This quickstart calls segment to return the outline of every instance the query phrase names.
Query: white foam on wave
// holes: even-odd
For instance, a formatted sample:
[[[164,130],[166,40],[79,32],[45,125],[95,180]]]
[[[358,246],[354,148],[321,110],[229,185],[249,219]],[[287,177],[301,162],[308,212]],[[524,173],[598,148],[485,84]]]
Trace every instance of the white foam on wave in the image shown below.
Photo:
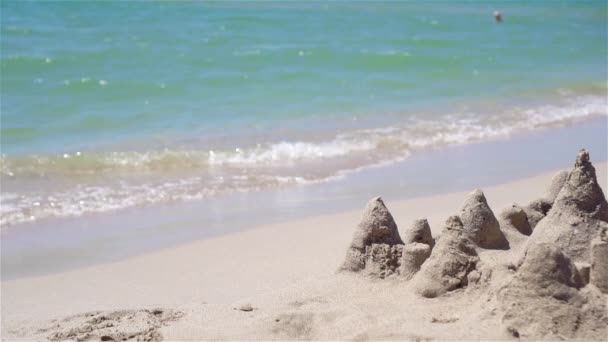
[[[600,115],[608,116],[608,107],[605,98],[594,96],[580,96],[561,106],[547,105],[495,115],[484,116],[477,113],[455,115],[448,114],[438,119],[429,120],[419,119],[406,125],[361,130],[337,135],[333,140],[322,142],[282,142],[265,147],[259,147],[247,151],[231,152],[213,152],[209,157],[209,164],[213,165],[236,164],[240,165],[275,164],[346,157],[359,153],[373,152],[382,156],[379,160],[373,160],[374,163],[400,158],[415,149],[466,143],[507,136],[515,132],[550,126],[561,125],[577,120]]]
[[[151,179],[161,179],[156,183],[125,184],[121,182],[119,186],[81,185],[62,191],[49,193],[37,192],[22,194],[1,192],[0,225],[5,226],[55,216],[76,216],[91,212],[99,212],[168,201],[196,200],[234,191],[253,191],[273,187],[308,184],[332,181],[366,168],[383,166],[403,159],[417,150],[504,137],[519,131],[564,124],[595,116],[608,116],[608,105],[605,98],[597,96],[579,96],[558,105],[544,105],[531,108],[517,108],[495,114],[470,113],[448,114],[434,120],[416,118],[387,127],[357,130],[339,134],[327,141],[284,141],[272,144],[222,151],[192,150],[168,150],[144,152],[111,152],[92,160],[84,153],[64,158],[37,157],[24,163],[35,171],[42,167],[52,167],[69,176],[71,172],[112,172],[116,169],[128,168],[130,173],[157,171]],[[183,170],[212,170],[214,176],[194,176],[167,181],[162,172],[172,168]],[[24,166],[14,167],[6,156],[1,156],[0,164],[3,176],[18,177]],[[236,175],[233,170],[247,171]],[[288,173],[282,172],[285,167],[289,169]]]
[[[547,105],[525,110],[528,122],[537,127],[563,122],[568,122],[573,120],[585,118],[590,116],[601,115],[608,115],[608,99],[604,97],[592,96],[580,96],[570,100],[568,106],[561,106]]]
[[[472,142],[507,136],[515,132],[550,126],[562,125],[578,120],[599,115],[608,115],[608,107],[605,98],[598,96],[581,96],[572,99],[561,105],[546,105],[530,108],[515,108],[497,114],[469,113],[449,114],[433,119],[425,119],[421,116],[392,126],[358,130],[339,134],[327,141],[287,141],[228,150],[163,150],[122,152],[62,154],[58,157],[48,156],[30,156],[20,159],[0,158],[0,173],[5,176],[46,173],[65,174],[90,174],[125,169],[133,172],[198,169],[209,167],[235,166],[248,167],[262,166],[266,167],[291,166],[304,162],[328,161],[364,156],[368,165],[400,158],[417,149]],[[356,168],[362,165],[352,165]]]
[[[371,151],[377,147],[372,141],[355,141],[346,136],[339,136],[332,141],[319,143],[299,142],[281,142],[265,148],[260,147],[253,150],[233,153],[229,152],[215,152],[209,155],[209,165],[236,164],[265,164],[281,162],[293,162],[301,160],[322,159],[346,156],[354,152]]]
[[[164,202],[198,200],[214,196],[220,193],[243,192],[262,189],[273,186],[278,187],[293,184],[309,184],[324,180],[308,180],[302,177],[255,175],[250,176],[242,175],[240,176],[221,176],[210,179],[204,179],[200,177],[193,177],[156,183],[132,184],[121,183],[117,186],[88,186],[80,185],[75,188],[49,194],[41,192],[36,192],[25,195],[19,195],[12,193],[0,193],[0,227],[4,228],[12,225],[53,217],[79,216],[87,213],[104,212],[138,206]]]

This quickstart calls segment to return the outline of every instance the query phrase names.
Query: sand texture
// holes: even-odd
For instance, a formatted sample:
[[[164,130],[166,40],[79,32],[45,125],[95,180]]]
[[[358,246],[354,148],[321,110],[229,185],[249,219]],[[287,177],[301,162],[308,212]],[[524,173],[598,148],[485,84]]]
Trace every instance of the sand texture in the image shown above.
[[[130,340],[145,341],[161,341],[164,337],[157,331],[161,327],[182,317],[180,312],[174,312],[170,310],[153,309],[151,310],[129,310],[102,312],[93,312],[76,315],[59,320],[52,321],[49,325],[38,330],[39,333],[45,334],[48,339],[52,341],[57,341],[74,340],[78,341],[89,340],[112,341]]]
[[[483,189],[397,201],[373,198],[363,211],[348,212],[271,225],[153,252],[114,263],[98,265],[61,273],[2,282],[2,340],[101,340],[105,341],[214,340],[420,340],[605,340],[608,336],[607,206],[602,187],[606,189],[606,163],[593,165],[586,151],[580,151],[573,168],[557,174],[553,172]],[[400,232],[397,223],[405,224]]]

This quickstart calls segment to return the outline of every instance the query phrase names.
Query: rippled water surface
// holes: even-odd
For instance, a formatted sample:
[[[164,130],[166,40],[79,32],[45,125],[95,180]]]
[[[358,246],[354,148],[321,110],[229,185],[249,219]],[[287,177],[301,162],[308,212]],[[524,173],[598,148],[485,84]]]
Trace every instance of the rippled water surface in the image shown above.
[[[608,113],[606,99],[607,8],[605,2],[511,2],[502,4],[468,3],[390,2],[385,4],[358,2],[249,2],[245,3],[153,2],[1,2],[1,201],[0,222],[3,226],[55,216],[67,216],[161,202],[197,199],[227,193],[330,181],[362,168],[403,159],[423,149],[508,136],[516,132],[563,125]],[[490,16],[495,9],[503,11],[504,23],[495,25]]]

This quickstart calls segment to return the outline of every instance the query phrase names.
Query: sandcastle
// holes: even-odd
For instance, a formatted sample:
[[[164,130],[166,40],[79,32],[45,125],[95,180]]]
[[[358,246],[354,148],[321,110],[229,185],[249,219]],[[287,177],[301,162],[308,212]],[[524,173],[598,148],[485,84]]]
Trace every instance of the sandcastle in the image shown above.
[[[371,277],[407,280],[412,290],[424,297],[432,298],[461,289],[461,293],[472,291],[484,291],[478,295],[489,303],[481,306],[498,316],[507,333],[515,337],[546,339],[562,338],[601,339],[608,335],[608,204],[598,182],[588,152],[582,149],[577,156],[574,167],[570,172],[562,171],[556,175],[542,197],[525,206],[515,204],[501,211],[497,219],[489,205],[483,192],[478,188],[468,195],[458,216],[449,216],[435,245],[427,219],[416,220],[401,240],[397,224],[379,196],[369,202],[354,237],[341,270],[361,273]]]
[[[416,273],[420,266],[431,253],[432,245],[434,241],[430,233],[430,228],[426,221],[416,221],[410,232],[405,236],[409,237],[406,245],[400,237],[396,223],[380,197],[376,197],[369,201],[363,214],[362,219],[357,228],[343,264],[340,269],[355,272],[362,272],[366,274],[382,278],[402,275],[408,279]]]
[[[464,231],[474,243],[480,247],[487,248],[498,248],[502,249],[508,247],[508,242],[500,229],[498,221],[488,204],[484,194],[482,190],[476,188],[467,198],[460,212],[460,216],[464,227]]]

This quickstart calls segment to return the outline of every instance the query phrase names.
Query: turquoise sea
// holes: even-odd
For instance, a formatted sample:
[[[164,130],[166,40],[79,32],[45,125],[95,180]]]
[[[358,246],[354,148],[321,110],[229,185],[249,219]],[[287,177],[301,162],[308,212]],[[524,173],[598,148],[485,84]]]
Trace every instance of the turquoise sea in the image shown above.
[[[288,2],[257,2],[17,1],[1,0],[0,44],[1,98],[0,220],[1,226],[154,204],[212,198],[228,193],[256,191],[332,181],[366,168],[394,162],[431,148],[506,137],[518,133],[608,115],[607,95],[608,11],[606,1],[516,1]],[[504,22],[494,24],[492,12],[501,10]]]

